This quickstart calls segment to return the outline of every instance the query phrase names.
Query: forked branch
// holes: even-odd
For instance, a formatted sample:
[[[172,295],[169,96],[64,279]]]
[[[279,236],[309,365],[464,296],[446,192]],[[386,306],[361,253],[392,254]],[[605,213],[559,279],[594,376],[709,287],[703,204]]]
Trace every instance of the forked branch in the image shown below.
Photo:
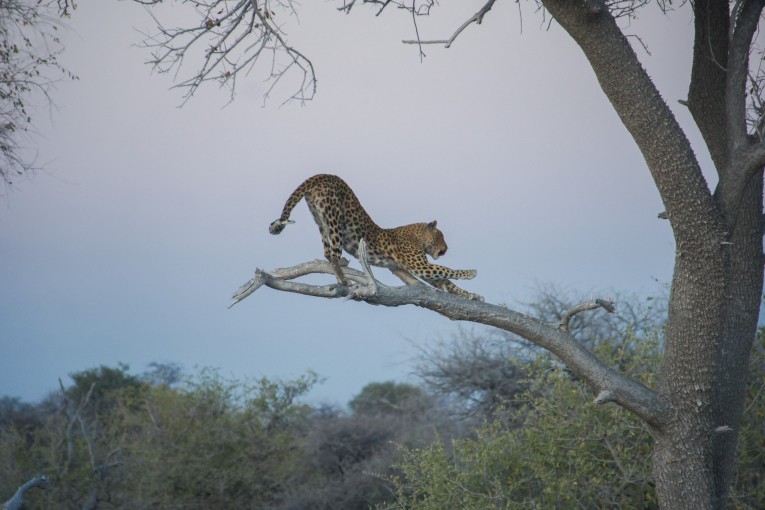
[[[595,299],[595,300],[582,303],[568,310],[567,309],[561,318],[559,328],[564,331],[569,331],[569,324],[571,319],[577,314],[582,312],[599,308],[603,308],[610,313],[616,313],[616,309],[613,301],[609,299]]]
[[[157,25],[157,34],[146,34],[142,46],[153,52],[149,62],[157,72],[173,74],[177,79],[187,55],[198,62],[196,69],[187,77],[183,78],[173,87],[185,89],[184,101],[190,99],[201,85],[212,82],[229,88],[231,101],[235,95],[237,77],[247,74],[262,62],[264,70],[269,70],[266,80],[269,84],[264,95],[266,100],[277,84],[288,79],[292,80],[293,91],[284,102],[295,100],[302,102],[313,99],[316,91],[316,80],[313,64],[304,54],[288,44],[282,25],[277,23],[274,19],[296,15],[296,11],[290,0],[275,2],[252,0],[241,0],[234,2],[226,0],[198,0],[192,3],[199,21],[192,25],[167,29],[155,14],[151,14]],[[146,5],[160,4],[160,0],[133,0]]]
[[[474,15],[467,20],[453,33],[449,39],[439,40],[422,40],[418,39],[414,40],[403,40],[403,44],[416,44],[420,45],[425,44],[443,44],[445,48],[449,48],[459,35],[469,26],[474,23],[477,24],[481,24],[485,15],[491,10],[496,0],[488,0]]]
[[[568,322],[574,314],[600,307],[613,310],[613,303],[605,300],[597,300],[580,305],[566,312],[560,324],[551,324],[501,306],[468,299],[422,284],[391,287],[374,280],[366,260],[361,261],[366,273],[343,266],[345,277],[355,283],[349,287],[337,285],[313,285],[292,281],[301,276],[316,273],[334,275],[332,268],[327,261],[316,260],[309,262],[268,272],[257,269],[255,276],[237,290],[232,297],[231,307],[263,286],[278,290],[318,297],[354,299],[376,305],[391,306],[413,305],[434,311],[452,320],[462,320],[493,326],[516,334],[550,351],[593,388],[598,395],[595,403],[614,402],[633,412],[652,426],[661,428],[666,420],[667,406],[655,391],[622,375],[599,360],[561,325]]]

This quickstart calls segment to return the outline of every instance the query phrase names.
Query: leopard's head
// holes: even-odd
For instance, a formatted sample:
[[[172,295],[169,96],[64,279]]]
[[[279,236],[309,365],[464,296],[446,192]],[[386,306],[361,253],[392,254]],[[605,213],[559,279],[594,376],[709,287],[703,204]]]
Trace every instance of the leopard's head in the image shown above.
[[[424,225],[425,239],[425,252],[435,260],[446,253],[448,247],[446,243],[442,232],[438,229],[436,220]]]

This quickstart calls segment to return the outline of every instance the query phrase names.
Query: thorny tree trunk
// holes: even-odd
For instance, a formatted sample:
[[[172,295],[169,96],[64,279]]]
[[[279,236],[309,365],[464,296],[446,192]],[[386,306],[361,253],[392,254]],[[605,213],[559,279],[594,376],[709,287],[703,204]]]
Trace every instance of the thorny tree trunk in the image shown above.
[[[721,181],[713,196],[702,175],[691,146],[604,4],[596,0],[580,2],[545,0],[544,5],[584,51],[604,91],[641,150],[664,203],[677,246],[666,334],[665,354],[657,390],[672,411],[668,420],[652,430],[655,438],[653,472],[662,508],[724,508],[733,470],[737,430],[743,407],[748,359],[755,333],[763,280],[762,239],[762,148],[760,142],[746,136],[745,109],[746,60],[751,37],[746,17],[755,25],[763,6],[760,2],[742,2],[740,21],[728,49],[728,2],[715,0],[695,2],[697,34],[694,49],[694,68],[688,104],[712,154]]]

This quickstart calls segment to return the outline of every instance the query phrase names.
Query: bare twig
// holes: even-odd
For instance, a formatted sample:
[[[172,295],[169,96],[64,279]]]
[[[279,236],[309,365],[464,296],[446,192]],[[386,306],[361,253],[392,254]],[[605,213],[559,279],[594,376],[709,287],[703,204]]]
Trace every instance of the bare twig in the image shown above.
[[[422,47],[422,43],[420,41],[419,29],[417,23],[417,19],[416,12],[414,8],[414,0],[413,1],[413,5],[411,13],[412,13],[412,20],[415,31],[416,40],[418,41],[418,45],[419,52],[420,62],[422,62],[425,56],[425,54]],[[381,9],[380,13],[383,10]]]
[[[452,35],[449,39],[443,40],[421,40],[418,35],[417,40],[403,40],[403,44],[416,44],[420,45],[427,44],[443,44],[445,48],[449,48],[459,35],[470,25],[474,23],[481,24],[486,13],[491,10],[496,0],[488,0],[475,14],[461,25]]]
[[[596,299],[595,300],[582,303],[570,309],[565,311],[560,321],[559,328],[564,331],[569,332],[569,324],[574,315],[582,312],[599,308],[603,308],[610,313],[615,313],[616,309],[612,300]]]
[[[72,430],[76,422],[80,423],[83,434],[88,442],[88,449],[91,457],[92,465],[95,465],[92,449],[85,432],[85,427],[81,417],[82,411],[89,401],[92,393],[95,387],[95,383],[91,384],[87,394],[83,397],[72,415],[67,412],[68,401],[63,383],[59,378],[59,383],[64,401],[64,405],[61,411],[67,418],[69,422],[66,429],[67,455],[64,467],[65,472],[69,469],[74,453],[74,440],[72,436]]]
[[[240,0],[233,2],[226,0],[199,0],[192,3],[198,15],[199,23],[193,26],[166,28],[153,13],[158,32],[154,35],[144,34],[145,38],[141,45],[152,52],[152,57],[148,62],[158,73],[170,73],[178,80],[185,58],[195,50],[203,50],[200,66],[189,77],[181,79],[173,88],[185,89],[184,102],[191,98],[200,86],[211,81],[229,88],[231,102],[235,97],[237,78],[240,74],[248,74],[263,59],[271,68],[266,81],[271,82],[264,95],[264,99],[268,98],[276,85],[290,75],[297,75],[297,87],[282,104],[294,100],[301,102],[309,101],[315,96],[317,84],[313,64],[305,55],[288,44],[284,30],[275,20],[282,13],[295,17],[297,12],[291,0],[275,3],[259,3],[255,0]],[[157,4],[158,0],[148,1],[138,3]]]

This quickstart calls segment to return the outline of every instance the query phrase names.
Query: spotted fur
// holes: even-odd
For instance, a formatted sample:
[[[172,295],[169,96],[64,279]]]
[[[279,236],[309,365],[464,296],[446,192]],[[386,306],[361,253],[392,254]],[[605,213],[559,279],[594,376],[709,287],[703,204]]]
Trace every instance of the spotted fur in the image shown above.
[[[472,279],[478,272],[474,270],[456,270],[430,263],[425,255],[436,259],[445,254],[448,248],[443,235],[436,225],[436,220],[429,223],[417,223],[389,229],[380,228],[366,212],[349,186],[340,178],[333,175],[322,174],[311,177],[305,181],[290,195],[279,218],[270,224],[269,230],[270,234],[279,234],[287,224],[292,223],[289,219],[292,209],[304,198],[321,232],[324,248],[324,254],[331,264],[340,284],[349,285],[343,274],[340,263],[343,250],[358,258],[359,240],[366,239],[369,264],[387,268],[407,284],[420,283],[418,278],[436,287],[464,297],[481,300],[480,296],[468,292],[454,285],[449,279]]]

